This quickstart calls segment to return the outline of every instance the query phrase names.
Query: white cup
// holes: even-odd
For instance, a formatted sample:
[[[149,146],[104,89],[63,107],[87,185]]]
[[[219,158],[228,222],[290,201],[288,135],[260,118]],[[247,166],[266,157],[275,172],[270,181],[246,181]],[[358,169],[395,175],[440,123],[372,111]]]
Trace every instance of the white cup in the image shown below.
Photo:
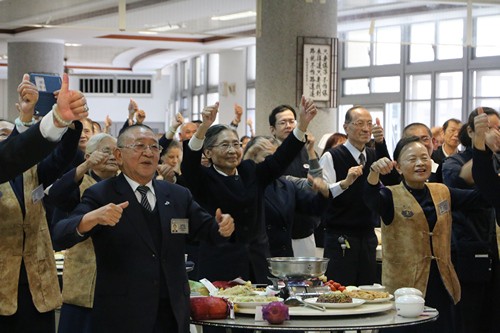
[[[421,296],[413,295],[403,295],[396,299],[395,303],[397,314],[403,317],[414,318],[419,316],[423,313],[424,309],[425,301]]]
[[[405,288],[401,288],[397,289],[394,293],[394,296],[397,301],[398,297],[406,295],[416,295],[422,297],[423,297],[423,293],[418,289],[409,287],[403,287]]]

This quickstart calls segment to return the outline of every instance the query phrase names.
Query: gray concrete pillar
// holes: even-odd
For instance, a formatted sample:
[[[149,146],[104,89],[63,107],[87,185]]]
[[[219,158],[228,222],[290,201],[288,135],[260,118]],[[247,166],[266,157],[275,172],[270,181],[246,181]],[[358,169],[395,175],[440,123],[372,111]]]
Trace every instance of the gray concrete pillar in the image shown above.
[[[256,130],[257,134],[270,134],[268,117],[273,108],[281,104],[296,106],[296,94],[298,74],[297,69],[297,51],[298,37],[314,37],[335,38],[337,31],[337,1],[331,0],[258,0],[261,28],[256,40]],[[309,128],[317,140],[317,144],[323,134],[336,131],[336,109],[322,108]]]
[[[8,42],[8,87],[8,119],[13,120],[18,116],[18,112],[14,105],[18,100],[17,87],[21,81],[24,73],[34,72],[43,73],[55,73],[62,75],[64,67],[64,43],[51,41],[49,42],[38,42],[23,41],[21,42]]]

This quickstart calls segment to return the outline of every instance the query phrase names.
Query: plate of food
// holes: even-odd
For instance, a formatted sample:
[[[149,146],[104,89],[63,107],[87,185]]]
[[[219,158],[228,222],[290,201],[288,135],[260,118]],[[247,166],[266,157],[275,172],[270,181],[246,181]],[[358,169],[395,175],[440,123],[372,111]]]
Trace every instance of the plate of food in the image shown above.
[[[254,308],[257,306],[265,305],[271,302],[279,301],[282,302],[283,300],[282,298],[271,296],[265,296],[254,295],[250,296],[235,296],[231,297],[221,296],[226,298],[241,308]]]
[[[304,299],[304,302],[317,305],[322,306],[328,309],[349,308],[357,307],[365,303],[365,300],[355,298],[351,298],[351,297],[343,293],[327,293],[321,295],[318,297]]]
[[[345,292],[345,293],[354,298],[362,299],[366,301],[366,303],[380,303],[389,301],[393,299],[394,295],[390,294],[387,292],[374,291],[364,290],[350,290],[352,291]]]

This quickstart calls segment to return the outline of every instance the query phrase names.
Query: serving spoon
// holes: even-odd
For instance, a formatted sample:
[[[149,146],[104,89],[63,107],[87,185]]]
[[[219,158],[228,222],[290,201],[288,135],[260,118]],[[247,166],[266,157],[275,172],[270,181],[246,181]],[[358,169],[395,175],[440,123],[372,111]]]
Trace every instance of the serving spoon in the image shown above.
[[[302,305],[308,307],[313,308],[317,310],[324,311],[326,310],[325,307],[316,305],[306,302],[305,303],[301,297],[296,295],[293,295],[289,297],[284,301],[285,306],[286,305],[293,306],[297,306]]]

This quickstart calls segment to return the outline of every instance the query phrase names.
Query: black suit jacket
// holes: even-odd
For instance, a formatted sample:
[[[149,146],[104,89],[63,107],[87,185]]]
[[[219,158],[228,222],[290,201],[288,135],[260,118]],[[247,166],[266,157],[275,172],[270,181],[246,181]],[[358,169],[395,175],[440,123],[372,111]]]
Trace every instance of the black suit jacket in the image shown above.
[[[5,140],[0,143],[0,184],[14,178],[17,175],[22,173],[40,161],[52,151],[56,146],[58,142],[51,142],[42,136],[39,128],[40,124],[38,123],[31,127],[25,132],[19,135],[10,136]]]
[[[144,218],[142,208],[130,186],[122,174],[96,184],[85,191],[81,202],[67,219],[57,222],[54,229],[54,240],[58,246],[67,248],[90,236],[93,242],[96,255],[97,273],[94,304],[91,321],[92,332],[121,333],[152,332],[157,316],[160,293],[160,277],[162,272],[166,280],[170,302],[179,328],[178,333],[189,332],[189,288],[184,257],[187,234],[171,234],[170,221],[175,218],[189,218],[189,235],[213,241],[222,241],[226,240],[218,232],[218,226],[214,219],[194,201],[189,190],[183,187],[163,181],[153,180],[162,233],[162,247],[159,254],[155,247],[151,234]],[[129,205],[124,211],[119,223],[115,227],[97,226],[83,238],[76,234],[76,228],[84,214],[109,203],[120,203],[129,200]]]

